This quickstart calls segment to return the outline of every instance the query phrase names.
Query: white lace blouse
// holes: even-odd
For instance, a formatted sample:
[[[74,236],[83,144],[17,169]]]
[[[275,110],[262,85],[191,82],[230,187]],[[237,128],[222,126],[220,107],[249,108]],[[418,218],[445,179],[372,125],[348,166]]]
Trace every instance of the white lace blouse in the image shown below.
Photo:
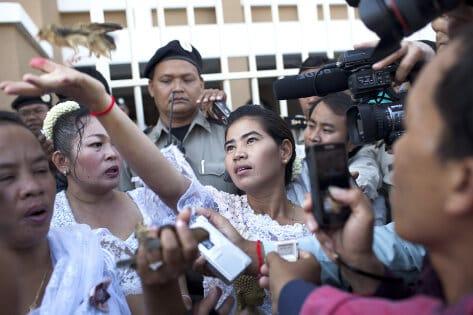
[[[181,152],[176,149],[172,149],[163,152],[167,159],[185,176],[191,180],[191,184],[187,191],[178,201],[178,211],[187,208],[195,209],[201,207],[213,209],[228,219],[244,238],[251,240],[274,241],[297,239],[310,235],[309,230],[302,224],[297,223],[292,225],[281,225],[266,214],[256,214],[248,203],[246,195],[241,196],[231,194],[218,190],[211,186],[204,186],[199,183],[194,174],[192,169]],[[226,285],[220,280],[215,278],[205,277],[204,282],[204,290],[206,295],[213,286],[219,286],[223,292],[220,302],[233,293],[233,287]],[[269,296],[269,291],[267,291],[266,297],[260,310],[264,314],[271,314],[271,302]],[[151,190],[145,186],[144,189],[150,190],[150,194],[152,194]]]
[[[143,218],[143,224],[148,225],[153,224],[157,226],[175,222],[175,214],[150,188],[140,187],[127,193],[137,206]],[[106,228],[98,228],[93,231],[99,235],[102,248],[106,250],[112,254],[116,261],[127,258],[135,253],[138,247],[138,241],[133,232],[125,241],[114,235]],[[51,227],[62,227],[77,224],[67,197],[64,191],[56,194],[53,217],[51,223]],[[138,294],[142,293],[141,283],[138,275],[133,269],[127,268],[117,270],[120,285],[125,295]],[[184,173],[181,166],[174,163],[176,159],[169,159],[177,170]],[[163,155],[168,156],[167,149],[163,149]]]
[[[298,239],[311,234],[303,224],[281,225],[266,214],[256,214],[248,203],[246,195],[240,196],[220,191],[211,186],[203,186],[196,178],[192,169],[182,153],[175,146],[165,148],[161,151],[168,161],[182,174],[191,180],[191,184],[185,193],[180,198],[177,205],[178,211],[188,208],[195,209],[202,207],[213,209],[228,219],[244,238],[251,240],[275,241]],[[129,192],[130,197],[135,201],[141,211],[146,224],[161,225],[175,221],[175,213],[163,203],[155,193],[144,184],[145,186]],[[96,232],[101,236],[102,246],[112,252],[117,260],[127,256],[137,248],[137,240],[131,235],[125,242],[114,236],[106,229],[97,229]],[[55,210],[52,222],[52,226],[62,226],[76,223],[64,193],[59,193],[56,197]],[[119,274],[121,285],[126,295],[132,292],[141,292],[139,278],[133,270],[122,270]],[[204,280],[204,290],[206,294],[213,286],[219,286],[223,292],[220,302],[233,293],[233,287],[226,285],[219,279],[207,277]],[[271,302],[268,293],[260,310],[264,314],[271,314]]]
[[[135,253],[138,246],[138,242],[133,232],[125,241],[114,235],[106,228],[99,228],[93,230],[99,237],[102,248],[106,250],[112,254],[116,261],[127,258]],[[64,190],[56,195],[53,217],[51,223],[51,227],[63,227],[77,224]],[[140,278],[134,270],[127,268],[117,270],[120,286],[125,295],[138,294],[142,293]],[[153,217],[152,219],[147,210],[153,208],[149,205],[151,201],[144,188],[138,188],[128,193],[139,209],[143,218],[143,223],[148,225],[154,222],[163,222],[162,218]],[[171,218],[171,216],[166,217]]]
[[[256,214],[248,203],[246,195],[241,196],[229,194],[208,186],[202,187],[206,192],[212,195],[217,207],[213,208],[228,219],[244,238],[254,241],[258,240],[265,241],[277,241],[298,239],[311,234],[303,224],[296,223],[292,225],[281,225],[266,214]],[[219,286],[223,292],[220,302],[230,294],[234,294],[232,286],[225,285],[220,279],[206,277],[204,280],[204,289],[206,294],[213,286]],[[264,314],[271,314],[271,301],[269,295],[269,291],[266,291],[266,296],[263,304],[259,309]]]

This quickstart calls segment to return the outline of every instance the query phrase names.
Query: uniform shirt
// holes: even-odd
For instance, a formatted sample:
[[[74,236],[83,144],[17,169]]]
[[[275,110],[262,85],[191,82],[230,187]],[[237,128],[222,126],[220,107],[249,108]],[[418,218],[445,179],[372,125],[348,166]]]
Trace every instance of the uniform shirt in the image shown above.
[[[219,190],[234,194],[238,192],[233,183],[225,181],[225,171],[224,160],[225,154],[224,150],[225,134],[225,126],[219,124],[208,120],[199,109],[182,141],[172,136],[173,143],[182,148],[187,161],[188,161],[201,184],[206,185],[211,185]],[[165,147],[168,143],[168,129],[163,123],[160,118],[157,124],[149,134],[148,137],[160,148]]]

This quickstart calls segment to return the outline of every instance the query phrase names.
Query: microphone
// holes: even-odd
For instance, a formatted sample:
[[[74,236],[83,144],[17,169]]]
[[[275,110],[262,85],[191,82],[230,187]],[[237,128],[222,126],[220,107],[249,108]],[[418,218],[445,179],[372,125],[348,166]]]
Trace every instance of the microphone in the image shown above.
[[[169,145],[173,144],[172,135],[172,125],[174,106],[174,99],[175,93],[173,90],[171,93],[170,107],[169,112],[169,127],[168,140],[166,146],[171,146]]]
[[[274,82],[273,86],[274,94],[278,100],[294,99],[315,96],[324,96],[330,93],[334,93],[348,89],[348,77],[350,73],[348,71],[337,68],[321,68],[320,70],[313,72],[307,72],[302,74],[291,76],[287,76]]]
[[[175,90],[171,92],[170,100],[169,119],[169,129],[168,138],[166,146],[167,147],[174,144],[184,155],[185,153],[185,149],[182,143],[183,142],[178,141],[174,139],[172,134],[173,126],[172,128],[173,118],[174,106]]]

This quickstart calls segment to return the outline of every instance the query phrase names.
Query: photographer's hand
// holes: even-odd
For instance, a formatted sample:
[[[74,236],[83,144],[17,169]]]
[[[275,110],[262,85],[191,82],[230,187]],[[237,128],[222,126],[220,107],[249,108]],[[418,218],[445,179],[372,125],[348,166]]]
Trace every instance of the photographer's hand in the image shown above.
[[[318,284],[320,283],[320,278],[321,268],[319,263],[314,256],[306,252],[301,252],[299,260],[293,262],[289,262],[280,257],[277,253],[272,252],[267,255],[265,264],[261,268],[261,272],[262,276],[259,281],[260,286],[271,291],[272,306],[273,312],[277,312],[278,301],[281,291],[286,284],[293,280],[300,279]]]
[[[373,65],[373,70],[379,70],[388,66],[396,62],[399,62],[399,68],[396,70],[395,79],[398,84],[405,82],[408,76],[416,64],[419,61],[428,62],[434,57],[436,53],[429,45],[419,41],[406,41],[401,42],[401,48]],[[354,48],[359,48],[374,47],[378,42],[371,42],[357,45]]]
[[[350,216],[342,228],[333,230],[321,230],[318,225],[312,213],[312,202],[309,195],[303,205],[306,216],[306,221],[310,230],[315,233],[321,245],[326,253],[332,260],[336,261],[338,257],[351,266],[382,276],[384,273],[384,266],[377,258],[372,249],[373,239],[374,217],[369,201],[359,188],[345,189],[331,187],[329,190],[333,199],[342,204],[349,205],[352,211]],[[341,266],[343,276],[350,284],[355,292],[359,293],[368,294],[373,293],[379,285],[379,281],[352,272]]]

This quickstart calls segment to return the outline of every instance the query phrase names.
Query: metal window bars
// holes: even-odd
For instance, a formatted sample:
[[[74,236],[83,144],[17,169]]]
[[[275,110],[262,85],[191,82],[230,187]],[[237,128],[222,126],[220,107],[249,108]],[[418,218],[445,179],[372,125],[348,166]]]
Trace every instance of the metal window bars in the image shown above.
[[[91,22],[104,22],[104,11],[125,11],[128,27],[119,34],[118,51],[113,53],[112,63],[131,63],[131,79],[119,80],[111,80],[110,84],[112,88],[133,87],[138,126],[145,129],[141,87],[147,85],[148,79],[140,77],[139,62],[146,62],[156,49],[174,38],[190,42],[199,49],[204,58],[220,58],[220,73],[203,74],[204,81],[222,81],[224,90],[228,96],[227,103],[232,108],[232,92],[230,80],[249,79],[252,103],[260,103],[259,79],[296,74],[298,69],[284,69],[284,54],[301,54],[302,60],[308,57],[310,52],[326,52],[329,57],[333,57],[335,52],[352,49],[353,44],[377,38],[355,17],[355,9],[348,7],[347,20],[333,20],[331,16],[331,5],[346,5],[344,0],[240,0],[239,3],[243,10],[243,23],[225,23],[224,14],[224,0],[95,0],[57,0],[60,12],[90,12]],[[211,8],[215,10],[216,25],[196,25],[195,8]],[[165,11],[169,9],[186,10],[187,25],[167,25]],[[276,69],[258,71],[256,59],[258,55],[274,55],[276,60]],[[97,60],[84,58],[83,65],[92,64],[110,80],[110,60],[102,58]],[[252,9],[259,6],[271,9],[271,22],[252,22]],[[229,61],[230,57],[246,57],[248,61],[248,71],[230,72]],[[279,10],[281,6],[291,6],[297,9],[297,21],[280,21]],[[426,29],[413,37],[428,39],[434,38],[432,30]],[[288,116],[287,101],[279,101],[279,108],[282,116]],[[152,15],[155,9],[158,26],[153,26]],[[322,20],[318,19],[317,9],[322,8]]]

